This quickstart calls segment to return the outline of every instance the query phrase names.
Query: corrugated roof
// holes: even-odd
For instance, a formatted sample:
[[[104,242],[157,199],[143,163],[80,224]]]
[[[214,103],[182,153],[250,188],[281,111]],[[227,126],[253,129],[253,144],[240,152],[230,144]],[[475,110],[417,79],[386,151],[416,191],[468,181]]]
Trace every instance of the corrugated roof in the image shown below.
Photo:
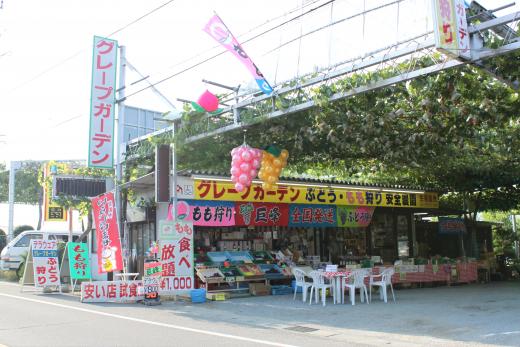
[[[315,184],[338,185],[373,188],[390,189],[417,190],[432,192],[436,192],[437,191],[430,188],[415,186],[393,185],[376,183],[372,184],[361,182],[337,180],[335,179],[320,179],[304,177],[290,177],[282,176],[279,181],[296,182]],[[178,175],[188,177],[199,175],[218,178],[231,178],[228,173],[219,172],[208,170],[209,171],[199,170],[183,170],[178,172]]]

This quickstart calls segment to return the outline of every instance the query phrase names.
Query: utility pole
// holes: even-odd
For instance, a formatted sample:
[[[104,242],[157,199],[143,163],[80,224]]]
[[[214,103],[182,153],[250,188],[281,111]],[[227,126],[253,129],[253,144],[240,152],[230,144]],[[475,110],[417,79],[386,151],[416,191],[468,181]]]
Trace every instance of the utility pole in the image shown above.
[[[124,151],[123,147],[124,141],[125,111],[126,65],[126,46],[120,46],[120,70],[119,74],[118,103],[118,118],[116,156],[116,177],[115,192],[117,219],[120,232],[120,236],[122,236],[124,241],[125,241],[127,236],[125,233],[122,213],[123,209],[123,205],[120,185],[122,181],[123,171],[122,158]],[[127,265],[128,267],[128,259],[125,259],[124,264],[124,271],[128,273]],[[127,246],[125,242],[123,242],[123,250]],[[125,257],[127,252],[123,252],[123,257]]]
[[[516,238],[518,238],[518,236],[516,224],[516,215],[514,214],[512,215],[511,216],[512,226],[513,232]],[[520,257],[519,241],[517,240],[516,239],[514,243],[514,247],[515,255],[516,259],[519,259]]]
[[[14,235],[14,229],[13,225],[14,221],[14,210],[15,188],[15,180],[16,172],[19,168],[20,162],[16,161],[10,161],[9,181],[8,200],[9,200],[8,233],[7,241],[12,240]]]

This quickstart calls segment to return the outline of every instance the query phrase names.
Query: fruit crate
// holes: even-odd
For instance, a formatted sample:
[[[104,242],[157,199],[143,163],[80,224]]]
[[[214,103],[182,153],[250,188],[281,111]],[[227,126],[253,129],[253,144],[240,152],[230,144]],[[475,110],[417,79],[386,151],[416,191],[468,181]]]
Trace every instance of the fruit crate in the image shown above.
[[[259,264],[260,269],[264,272],[264,275],[266,279],[271,279],[269,280],[276,279],[283,279],[287,277],[283,274],[281,269],[275,264]]]
[[[252,251],[251,254],[254,262],[259,264],[263,263],[264,264],[268,264],[274,262],[274,260],[272,256],[266,251]]]
[[[254,264],[242,264],[237,266],[237,268],[242,275],[247,279],[262,279],[264,278],[264,274],[263,272],[258,265]]]
[[[216,264],[223,264],[225,261],[229,261],[229,256],[228,252],[208,252],[207,255],[212,262]]]
[[[292,294],[294,293],[293,289],[289,286],[283,285],[274,285],[272,286],[271,287],[271,295],[283,295]]]
[[[194,255],[194,262],[195,264],[204,265],[212,265],[212,262],[206,254],[202,254],[196,253]]]
[[[224,282],[225,278],[224,274],[220,271],[218,267],[207,267],[205,268],[198,268],[196,269],[197,275],[204,283],[219,283]]]
[[[214,293],[208,292],[207,294],[206,292],[206,297],[208,300],[217,301],[223,301],[227,299],[229,299],[230,295],[231,294],[223,292],[219,293]]]
[[[232,263],[237,264],[248,263],[252,263],[253,259],[252,255],[248,252],[244,251],[228,251],[227,254],[228,254],[228,258]]]
[[[240,272],[235,266],[225,267],[222,266],[218,268],[224,276],[225,277],[225,281],[228,282],[243,281],[244,277]]]

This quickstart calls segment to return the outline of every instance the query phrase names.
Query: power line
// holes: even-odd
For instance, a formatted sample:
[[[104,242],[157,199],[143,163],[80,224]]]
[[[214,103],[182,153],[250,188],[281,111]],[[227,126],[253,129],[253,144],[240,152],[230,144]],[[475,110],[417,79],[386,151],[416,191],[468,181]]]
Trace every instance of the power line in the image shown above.
[[[123,27],[115,31],[109,35],[107,36],[110,37],[134,24],[150,15],[165,7],[171,3],[172,3],[176,0],[170,0],[157,7],[145,14],[140,17],[129,23]]]
[[[146,90],[164,82],[181,74],[205,63],[227,52],[224,50],[190,66],[180,71],[166,77],[160,80],[134,92],[126,96],[125,99],[140,93]],[[324,3],[301,14],[281,23],[278,25],[256,35],[245,41],[241,44],[244,44],[253,40],[272,31],[300,18],[321,8],[334,2],[336,0],[330,0]]]
[[[299,6],[281,15],[268,20],[267,21],[252,28],[245,32],[236,36],[239,38],[252,32],[257,29],[262,27],[278,19],[289,15],[297,11],[312,5],[317,2],[322,0],[314,0],[307,3],[302,6]],[[196,54],[179,62],[175,63],[167,68],[170,69],[191,61],[203,55],[212,51],[217,48],[221,47],[220,45],[216,45],[212,47]],[[134,85],[148,78],[159,71],[155,71],[157,72],[150,73],[145,77],[141,78],[138,80],[129,84]]]
[[[61,66],[67,62],[73,59],[85,51],[85,49],[81,49],[72,55],[46,69],[35,76],[6,92],[11,93],[16,90],[28,84],[44,75],[53,70]],[[166,6],[175,1],[176,0],[170,0],[166,2],[148,12],[129,23],[106,36],[108,38],[124,30],[130,26],[136,23],[150,15]]]
[[[290,40],[285,42],[263,54],[264,56],[277,50],[285,46],[298,40],[300,40],[304,37],[315,33],[343,22],[374,11],[379,10],[386,7],[398,4],[405,0],[397,0],[390,3],[388,3],[364,11],[329,23],[325,25],[307,32],[300,35]]]

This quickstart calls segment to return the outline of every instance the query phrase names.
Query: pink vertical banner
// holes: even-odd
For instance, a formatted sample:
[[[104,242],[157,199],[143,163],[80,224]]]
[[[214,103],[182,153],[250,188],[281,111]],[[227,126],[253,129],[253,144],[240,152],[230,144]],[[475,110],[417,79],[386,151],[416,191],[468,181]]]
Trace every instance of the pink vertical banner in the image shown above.
[[[214,15],[205,26],[203,30],[206,32],[223,46],[230,52],[240,61],[242,62],[253,76],[260,89],[269,96],[273,90],[260,71],[243,49],[238,41],[229,30],[218,15]]]
[[[117,217],[115,201],[113,192],[109,192],[96,197],[91,198],[94,219],[96,227],[96,231],[98,259],[99,272],[106,272],[119,271],[123,270],[122,250]]]

